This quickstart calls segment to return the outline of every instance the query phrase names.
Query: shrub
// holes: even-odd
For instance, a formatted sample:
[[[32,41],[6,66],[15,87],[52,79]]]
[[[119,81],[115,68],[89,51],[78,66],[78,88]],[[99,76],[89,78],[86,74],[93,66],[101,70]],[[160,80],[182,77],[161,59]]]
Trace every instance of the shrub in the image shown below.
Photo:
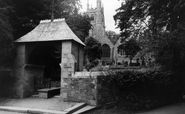
[[[86,66],[87,70],[88,70],[98,65],[99,64],[99,60],[97,59],[94,60],[88,64]]]
[[[173,103],[180,99],[181,99],[181,95],[180,90],[178,87],[178,84],[176,80],[172,79],[173,75],[172,73],[168,72],[164,72],[157,70],[136,71],[132,70],[127,70],[129,71],[119,71],[112,75],[108,75],[106,79],[102,82],[111,89],[110,90],[113,96],[113,97],[117,97],[117,103],[122,105],[123,106],[128,110],[136,110],[134,111],[142,110],[151,109],[159,106],[166,105],[170,103]]]

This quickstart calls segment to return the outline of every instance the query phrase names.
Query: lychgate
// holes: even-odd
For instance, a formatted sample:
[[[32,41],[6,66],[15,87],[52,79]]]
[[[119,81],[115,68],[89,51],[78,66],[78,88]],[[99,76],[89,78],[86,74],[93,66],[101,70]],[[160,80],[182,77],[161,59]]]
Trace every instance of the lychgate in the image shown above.
[[[38,26],[37,26],[30,32],[15,41],[17,48],[17,53],[14,66],[14,76],[16,77],[15,92],[17,97],[21,98],[28,97],[34,94],[38,86],[36,85],[35,79],[43,79],[39,84],[44,87],[48,83],[43,81],[45,79],[56,80],[60,80],[60,86],[64,86],[63,83],[63,78],[69,77],[73,76],[75,71],[82,71],[83,67],[84,48],[85,44],[74,34],[65,21],[65,19],[56,19],[52,21],[50,20],[42,20]],[[62,90],[61,93],[62,96]]]

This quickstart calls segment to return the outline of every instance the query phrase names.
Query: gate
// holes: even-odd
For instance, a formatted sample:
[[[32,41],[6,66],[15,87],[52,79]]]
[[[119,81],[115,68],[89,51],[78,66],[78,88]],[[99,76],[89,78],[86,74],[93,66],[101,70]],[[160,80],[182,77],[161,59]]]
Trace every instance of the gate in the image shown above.
[[[46,88],[51,88],[51,78],[47,79],[43,77],[35,77],[34,80],[34,85],[35,89],[34,87],[35,90]]]

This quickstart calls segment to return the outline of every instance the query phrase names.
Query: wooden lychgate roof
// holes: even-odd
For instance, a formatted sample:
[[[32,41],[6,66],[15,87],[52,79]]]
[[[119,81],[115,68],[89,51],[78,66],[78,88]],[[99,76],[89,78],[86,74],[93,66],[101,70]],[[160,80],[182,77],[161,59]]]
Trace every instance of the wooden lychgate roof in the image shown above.
[[[32,31],[23,36],[15,41],[16,42],[36,42],[53,41],[58,41],[73,40],[83,45],[85,45],[73,32],[69,27],[65,21],[65,19],[56,19],[51,22],[51,20],[44,20],[40,21],[39,25],[35,27]]]

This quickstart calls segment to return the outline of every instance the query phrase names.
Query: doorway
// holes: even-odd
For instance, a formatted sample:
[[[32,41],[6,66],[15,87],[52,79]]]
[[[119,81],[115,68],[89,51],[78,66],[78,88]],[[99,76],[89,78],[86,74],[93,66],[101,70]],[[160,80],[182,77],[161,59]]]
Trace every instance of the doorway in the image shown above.
[[[36,65],[39,66],[43,66],[44,68],[43,75],[44,76],[40,77],[35,76],[34,80],[35,90],[44,88],[59,87],[60,87],[61,73],[61,68],[59,64],[61,63],[61,55],[57,48],[51,45],[45,45],[44,44],[34,47],[30,54],[28,58],[28,64]]]

